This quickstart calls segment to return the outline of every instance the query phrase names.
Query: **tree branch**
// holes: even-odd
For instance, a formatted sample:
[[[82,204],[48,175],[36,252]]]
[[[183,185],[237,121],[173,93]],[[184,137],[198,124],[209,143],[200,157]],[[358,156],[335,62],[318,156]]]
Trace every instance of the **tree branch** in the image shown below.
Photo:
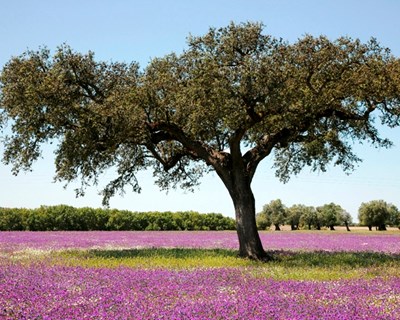
[[[147,123],[147,126],[150,133],[150,139],[151,143],[156,144],[165,141],[176,141],[182,144],[185,151],[179,152],[182,154],[178,157],[188,156],[194,159],[201,159],[205,161],[207,165],[211,165],[217,172],[222,172],[228,154],[216,150],[208,146],[204,143],[193,139],[184,133],[183,130],[176,125],[171,123],[159,122],[155,123]],[[180,159],[174,159],[175,165]],[[151,149],[148,150],[152,153]],[[170,162],[171,165],[174,162]]]
[[[283,144],[287,144],[289,139],[291,136],[293,131],[285,128],[273,135],[266,134],[260,139],[258,144],[253,148],[244,154],[243,159],[250,177],[252,179],[255,173],[259,163],[270,154],[273,149],[278,143]]]
[[[157,152],[153,144],[149,143],[150,144],[146,144],[146,148],[150,151],[154,158],[161,163],[165,171],[167,171],[174,167],[186,154],[184,153],[179,152],[171,156],[170,158],[166,159],[161,155]]]

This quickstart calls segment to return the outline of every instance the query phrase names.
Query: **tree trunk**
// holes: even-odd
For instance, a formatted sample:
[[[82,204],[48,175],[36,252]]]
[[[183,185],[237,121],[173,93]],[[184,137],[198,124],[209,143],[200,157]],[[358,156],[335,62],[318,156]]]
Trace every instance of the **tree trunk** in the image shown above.
[[[368,226],[369,231],[372,231],[372,227],[373,226],[369,225]]]
[[[378,226],[378,230],[381,231],[386,231],[387,229],[385,224],[382,224]]]
[[[275,231],[281,231],[279,224],[274,224],[275,228]]]
[[[222,165],[218,164],[215,168],[217,173],[226,187],[232,199],[235,211],[236,227],[239,243],[239,255],[244,258],[265,261],[273,259],[263,248],[259,235],[256,222],[256,218],[255,199],[251,187],[251,182],[254,175],[257,164],[250,165],[243,160],[240,148],[240,140],[242,132],[240,130],[231,137],[230,146],[231,156],[223,161]]]
[[[351,231],[349,227],[349,225],[347,221],[345,223],[346,229],[347,231]]]
[[[255,260],[268,260],[269,257],[263,248],[257,228],[255,214],[255,200],[250,185],[247,183],[240,183],[240,181],[235,181],[237,182],[231,186],[233,187],[228,189],[234,204],[236,220],[236,226],[239,242],[239,255],[242,257],[249,258]]]
[[[330,229],[331,231],[335,231],[335,229],[333,225],[330,225]]]

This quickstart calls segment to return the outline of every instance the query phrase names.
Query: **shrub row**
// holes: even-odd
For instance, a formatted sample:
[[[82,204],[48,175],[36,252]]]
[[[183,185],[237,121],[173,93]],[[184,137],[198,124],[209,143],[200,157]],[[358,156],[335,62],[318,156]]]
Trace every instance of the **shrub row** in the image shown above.
[[[53,231],[60,230],[67,231],[114,230],[226,230],[235,230],[235,223],[234,219],[215,213],[201,214],[197,212],[190,211],[182,212],[133,212],[125,210],[84,208],[75,208],[71,206],[63,205],[56,206],[42,206],[36,209],[32,209],[0,208],[0,231],[21,231],[25,230],[38,231]]]

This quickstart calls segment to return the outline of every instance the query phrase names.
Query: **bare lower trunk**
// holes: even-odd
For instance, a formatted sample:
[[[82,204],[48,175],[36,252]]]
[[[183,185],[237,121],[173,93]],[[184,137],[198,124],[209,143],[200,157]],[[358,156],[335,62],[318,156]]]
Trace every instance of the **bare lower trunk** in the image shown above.
[[[239,242],[239,255],[242,257],[258,260],[267,260],[268,256],[264,250],[261,242],[257,228],[255,216],[255,200],[250,186],[246,184],[236,184],[233,190],[229,190],[235,207],[236,222],[236,226]]]
[[[275,225],[275,231],[281,231],[279,224],[275,224],[274,227]]]
[[[239,256],[257,260],[266,260],[267,255],[263,248],[257,229],[255,217],[255,213],[254,198],[252,199],[254,200],[248,199],[244,202],[243,199],[236,199],[235,203],[236,225],[238,235],[239,243]]]
[[[236,226],[239,243],[239,256],[246,258],[265,261],[271,258],[264,250],[259,235],[256,222],[255,198],[251,189],[251,183],[257,164],[250,165],[243,160],[240,150],[240,142],[239,138],[241,133],[240,129],[232,138],[230,142],[231,152],[231,157],[225,166],[217,166],[217,173],[225,185],[230,195],[234,205],[235,210]]]

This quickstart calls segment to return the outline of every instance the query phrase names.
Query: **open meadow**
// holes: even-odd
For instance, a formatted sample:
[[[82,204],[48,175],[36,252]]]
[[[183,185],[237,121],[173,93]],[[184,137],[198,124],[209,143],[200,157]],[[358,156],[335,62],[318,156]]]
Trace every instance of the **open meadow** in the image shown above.
[[[356,230],[351,232],[333,231],[260,232],[264,247],[272,252],[274,259],[266,263],[237,258],[238,243],[236,233],[228,231],[172,232],[0,232],[0,319],[400,319],[400,232],[396,230],[384,232]]]

